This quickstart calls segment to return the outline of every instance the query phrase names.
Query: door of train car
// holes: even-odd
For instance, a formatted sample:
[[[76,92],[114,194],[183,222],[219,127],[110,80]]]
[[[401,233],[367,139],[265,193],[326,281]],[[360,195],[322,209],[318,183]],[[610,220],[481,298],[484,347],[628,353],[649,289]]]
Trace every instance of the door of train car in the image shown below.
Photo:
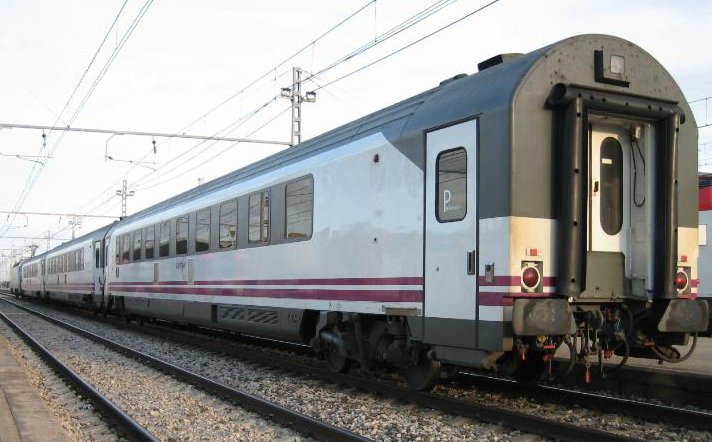
[[[96,296],[102,294],[103,278],[103,249],[101,240],[94,241],[93,249],[94,253],[94,288],[93,292]]]
[[[594,124],[590,126],[590,148],[589,153],[588,250],[592,252],[605,252],[609,257],[619,256],[622,261],[625,276],[633,282],[633,293],[640,296],[645,296],[648,267],[650,212],[650,204],[647,190],[649,186],[648,159],[648,147],[650,143],[650,127],[637,126],[630,123],[622,122],[618,125]]]
[[[424,314],[425,318],[424,331],[425,341],[432,344],[474,348],[476,344],[477,246],[477,207],[476,203],[477,151],[477,120],[472,120],[430,132],[426,135],[425,223],[424,284],[425,291]]]

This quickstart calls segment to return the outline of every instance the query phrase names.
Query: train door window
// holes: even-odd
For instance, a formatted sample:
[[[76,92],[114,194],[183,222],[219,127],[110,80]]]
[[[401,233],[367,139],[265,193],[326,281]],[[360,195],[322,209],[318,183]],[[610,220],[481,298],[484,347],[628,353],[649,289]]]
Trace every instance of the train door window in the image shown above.
[[[210,250],[210,237],[211,215],[211,209],[207,208],[196,213],[196,219],[195,248],[196,253],[204,252]]]
[[[120,261],[121,237],[119,236],[116,237],[115,254],[115,263],[116,265],[120,264]]]
[[[130,247],[131,235],[129,234],[126,234],[122,235],[122,263],[128,263],[130,259]]]
[[[437,218],[439,222],[447,222],[458,221],[464,219],[467,212],[467,154],[465,148],[460,147],[442,152],[438,155],[436,163],[437,178],[436,195],[436,208]]]
[[[100,262],[100,246],[101,242],[97,240],[94,244],[94,252],[95,258],[94,256],[95,262],[95,268],[100,268],[101,263]]]
[[[144,255],[146,260],[154,259],[154,238],[155,230],[153,225],[144,229],[144,241],[145,251]]]
[[[270,212],[270,202],[269,191],[267,190],[249,196],[249,213],[248,244],[265,244],[269,242]]]
[[[600,177],[601,181],[600,198],[601,203],[600,212],[600,224],[607,235],[615,235],[619,233],[622,227],[623,221],[623,151],[620,143],[616,138],[608,137],[602,141],[600,153]]]
[[[220,205],[219,214],[219,249],[233,249],[237,243],[237,200],[231,200],[225,202]]]
[[[160,224],[159,249],[159,256],[164,257],[169,256],[170,250],[169,243],[170,245],[170,221],[167,221]]]
[[[285,238],[289,240],[306,239],[310,238],[312,233],[313,205],[313,194],[314,188],[313,181],[313,177],[309,176],[291,182],[286,185],[285,200]]]
[[[84,270],[84,249],[80,249],[79,252],[79,270]]]
[[[187,214],[176,219],[175,249],[177,255],[183,255],[187,254],[188,237],[189,227],[189,217]]]
[[[142,230],[138,230],[133,233],[133,254],[132,258],[134,262],[140,261],[141,257],[142,235]]]

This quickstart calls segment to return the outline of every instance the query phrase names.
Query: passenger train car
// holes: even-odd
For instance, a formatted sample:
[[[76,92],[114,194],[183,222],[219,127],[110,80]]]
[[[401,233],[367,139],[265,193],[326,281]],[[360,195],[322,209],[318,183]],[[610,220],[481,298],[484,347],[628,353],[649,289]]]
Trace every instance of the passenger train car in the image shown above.
[[[44,267],[44,258],[46,253],[34,257],[28,258],[22,262],[20,276],[21,294],[31,297],[41,297],[45,290]]]
[[[542,372],[559,346],[568,346],[571,359],[645,356],[673,362],[683,359],[676,348],[708,326],[708,304],[697,298],[697,128],[685,98],[670,74],[650,55],[630,42],[611,36],[583,34],[526,54],[503,54],[480,63],[476,75],[458,75],[425,92],[146,209],[107,227],[103,242],[106,248],[103,294],[94,289],[93,303],[133,319],[160,318],[312,344],[337,372],[356,362],[367,369],[383,366],[398,368],[413,388],[426,389],[436,381],[442,367],[478,367],[522,374]],[[69,245],[51,256],[72,252]]]
[[[51,250],[46,256],[46,294],[49,299],[76,305],[90,307],[100,307],[103,301],[104,275],[103,255],[104,239],[111,226],[106,226],[77,238]]]

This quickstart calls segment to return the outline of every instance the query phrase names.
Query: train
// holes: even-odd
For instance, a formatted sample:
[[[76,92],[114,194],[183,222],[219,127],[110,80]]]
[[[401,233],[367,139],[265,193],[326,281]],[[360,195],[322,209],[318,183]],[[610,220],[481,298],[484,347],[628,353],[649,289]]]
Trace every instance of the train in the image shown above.
[[[525,54],[499,54],[478,64],[478,73],[455,75],[433,88],[126,217],[20,264],[18,293],[75,304],[140,321],[159,319],[308,344],[338,373],[358,364],[363,370],[396,370],[413,389],[428,390],[443,376],[464,368],[492,370],[530,380],[567,373],[574,361],[592,362],[640,357],[675,363],[685,359],[680,350],[709,326],[709,305],[698,297],[698,233],[697,128],[690,107],[675,80],[656,59],[636,45],[619,37],[593,34],[571,37]],[[558,351],[566,353],[564,369],[551,362]]]

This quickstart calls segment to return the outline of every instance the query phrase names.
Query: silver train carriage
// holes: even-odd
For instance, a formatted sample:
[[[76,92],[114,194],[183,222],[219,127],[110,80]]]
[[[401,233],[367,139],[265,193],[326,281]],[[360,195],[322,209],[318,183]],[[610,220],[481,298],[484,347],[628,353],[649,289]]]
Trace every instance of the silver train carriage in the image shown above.
[[[109,225],[81,236],[49,251],[45,256],[45,297],[56,301],[89,308],[100,309],[104,301],[104,251],[105,237],[112,225]]]
[[[569,347],[569,358],[648,357],[674,362],[684,359],[676,348],[707,327],[708,303],[697,299],[697,129],[686,100],[670,74],[650,55],[631,43],[612,36],[583,34],[526,54],[502,54],[479,64],[476,75],[458,75],[425,92],[132,215],[111,226],[106,235],[106,279],[102,295],[93,302],[132,318],[160,318],[311,344],[337,372],[358,361],[364,368],[397,367],[413,388],[426,389],[435,382],[442,367],[476,367],[536,376],[548,366],[559,346]]]

